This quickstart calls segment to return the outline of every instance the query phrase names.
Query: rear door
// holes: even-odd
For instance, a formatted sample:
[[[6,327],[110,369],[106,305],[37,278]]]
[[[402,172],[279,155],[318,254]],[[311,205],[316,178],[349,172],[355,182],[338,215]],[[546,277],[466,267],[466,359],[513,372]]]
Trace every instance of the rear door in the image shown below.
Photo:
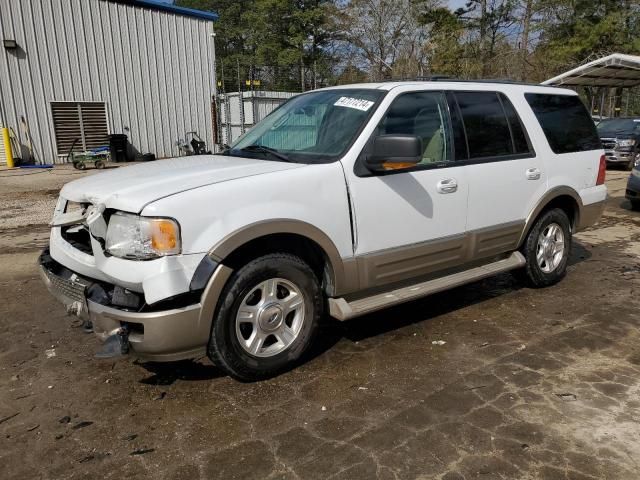
[[[461,159],[467,164],[467,174],[469,185],[469,197],[466,229],[471,238],[471,258],[478,259],[513,250],[517,247],[528,214],[534,202],[544,194],[547,188],[547,177],[542,159],[535,153],[523,124],[511,101],[504,93],[492,91],[457,91],[451,93],[451,98],[461,117],[467,145],[466,160]]]

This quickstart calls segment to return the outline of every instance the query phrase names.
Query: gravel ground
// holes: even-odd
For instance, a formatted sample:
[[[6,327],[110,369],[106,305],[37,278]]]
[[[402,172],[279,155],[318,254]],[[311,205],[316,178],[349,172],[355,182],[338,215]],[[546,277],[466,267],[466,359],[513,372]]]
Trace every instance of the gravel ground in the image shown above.
[[[33,225],[41,225],[46,224],[51,220],[51,216],[54,209],[59,191],[63,185],[71,180],[94,174],[98,171],[93,169],[82,171],[76,170],[70,165],[59,165],[52,169],[0,169],[0,206],[0,226],[3,230]]]
[[[0,479],[91,479],[95,478],[228,479],[616,479],[640,479],[640,298],[640,214],[629,211],[623,196],[626,172],[609,172],[610,199],[603,222],[576,237],[567,278],[554,287],[541,290],[524,289],[509,275],[502,275],[346,323],[328,321],[314,350],[303,365],[273,380],[250,384],[239,383],[222,375],[207,359],[160,365],[124,360],[117,362],[95,360],[96,344],[46,291],[36,273],[35,258],[46,241],[46,214],[31,212],[43,208],[63,181],[49,174],[38,175],[39,187],[20,186],[14,177],[10,188],[24,194],[23,210],[2,219],[0,226],[0,419]],[[1,178],[0,202],[10,197]]]

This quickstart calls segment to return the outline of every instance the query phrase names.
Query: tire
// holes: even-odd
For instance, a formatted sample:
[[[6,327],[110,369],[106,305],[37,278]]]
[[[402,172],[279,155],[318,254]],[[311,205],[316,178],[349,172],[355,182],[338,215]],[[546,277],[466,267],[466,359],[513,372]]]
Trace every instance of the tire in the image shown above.
[[[85,170],[86,166],[84,163],[85,162],[74,162],[73,165],[75,169],[80,170]]]
[[[526,261],[524,268],[518,271],[517,275],[531,287],[538,288],[550,286],[557,283],[565,276],[568,259],[570,254],[572,234],[570,222],[567,215],[562,209],[554,208],[542,213],[535,222],[528,234],[521,249]],[[562,244],[562,253],[551,254],[554,250],[554,246],[559,247],[560,240]],[[556,239],[545,243],[548,249],[546,255],[542,237]]]
[[[95,168],[100,169],[104,169],[105,167],[105,163],[101,160],[97,160],[94,164]]]
[[[231,276],[220,297],[217,310],[214,316],[208,348],[208,355],[212,362],[232,377],[241,381],[255,381],[272,377],[295,366],[312,342],[323,313],[324,300],[318,279],[310,267],[298,257],[288,254],[276,253],[263,256],[251,261],[239,269]]]

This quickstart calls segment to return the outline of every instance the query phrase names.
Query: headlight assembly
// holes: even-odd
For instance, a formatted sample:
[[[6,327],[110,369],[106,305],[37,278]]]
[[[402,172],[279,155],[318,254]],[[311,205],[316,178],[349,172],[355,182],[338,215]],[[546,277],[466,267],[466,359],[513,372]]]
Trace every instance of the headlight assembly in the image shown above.
[[[636,144],[636,140],[634,139],[622,139],[617,142],[619,147],[630,147],[635,145]]]
[[[107,230],[105,250],[111,255],[122,258],[144,260],[156,258],[163,256],[180,254],[181,250],[180,228],[175,219],[144,217],[121,212],[117,212],[110,216]]]

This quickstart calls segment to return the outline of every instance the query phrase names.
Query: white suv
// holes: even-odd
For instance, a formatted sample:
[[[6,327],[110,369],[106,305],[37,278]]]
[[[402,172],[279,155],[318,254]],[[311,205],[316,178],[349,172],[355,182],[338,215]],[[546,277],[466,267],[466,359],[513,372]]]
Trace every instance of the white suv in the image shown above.
[[[146,360],[167,361],[208,355],[215,364],[239,380],[260,379],[292,366],[310,345],[319,322],[326,313],[341,321],[512,269],[535,288],[555,284],[565,273],[573,233],[598,220],[606,198],[604,154],[594,125],[578,96],[572,91],[541,86],[472,82],[401,82],[345,86],[314,91],[290,99],[220,155],[192,156],[123,168],[71,182],[62,189],[54,215],[49,249],[41,255],[42,276],[52,292],[73,312],[85,318],[105,344],[101,356],[130,352]]]

